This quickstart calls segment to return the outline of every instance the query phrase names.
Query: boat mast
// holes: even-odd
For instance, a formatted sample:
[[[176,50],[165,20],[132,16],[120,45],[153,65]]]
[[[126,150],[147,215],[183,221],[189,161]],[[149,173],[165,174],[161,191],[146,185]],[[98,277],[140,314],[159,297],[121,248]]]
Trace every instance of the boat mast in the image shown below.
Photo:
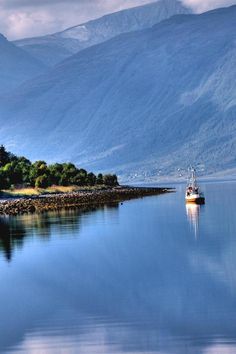
[[[192,167],[191,166],[190,171],[191,171],[190,184],[193,188],[197,186],[196,179],[196,170]]]

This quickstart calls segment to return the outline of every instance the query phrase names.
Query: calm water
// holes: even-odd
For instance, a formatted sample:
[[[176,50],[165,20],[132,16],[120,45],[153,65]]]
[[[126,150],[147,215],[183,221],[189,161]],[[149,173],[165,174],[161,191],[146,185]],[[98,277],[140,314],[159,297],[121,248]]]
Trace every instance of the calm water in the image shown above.
[[[75,211],[1,219],[0,228],[0,353],[77,353],[81,354],[152,353],[231,354],[236,352],[236,183],[204,184],[207,203],[204,207],[191,206],[187,210],[184,201],[184,186],[179,186],[176,194],[145,198],[86,212]]]

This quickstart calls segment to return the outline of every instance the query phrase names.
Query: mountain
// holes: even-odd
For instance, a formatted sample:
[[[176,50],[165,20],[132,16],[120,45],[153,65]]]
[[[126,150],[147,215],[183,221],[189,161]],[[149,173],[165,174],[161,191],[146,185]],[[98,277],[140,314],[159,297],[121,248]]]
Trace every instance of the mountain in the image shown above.
[[[81,50],[96,44],[101,43],[118,35],[124,33],[143,29],[151,27],[161,21],[177,14],[186,14],[191,12],[191,10],[181,4],[181,2],[177,0],[159,0],[159,1],[142,6],[125,10],[115,13],[107,15],[103,17],[65,30],[54,34],[36,38],[25,39],[16,41],[15,44],[28,52],[48,65],[53,65],[65,59]]]
[[[75,55],[53,69],[50,73],[24,85],[4,102],[0,102],[0,141],[14,148],[15,152],[24,154],[33,159],[44,158],[50,160],[72,160],[83,166],[97,171],[108,170],[131,177],[145,177],[171,173],[192,163],[205,165],[205,173],[236,168],[236,80],[236,34],[235,30],[236,6],[216,10],[199,15],[180,15],[164,21],[150,29],[121,35],[102,44],[88,48]]]
[[[13,89],[20,84],[36,75],[39,75],[45,68],[44,64],[34,58],[22,49],[17,47],[6,39],[3,35],[0,34],[0,94]]]

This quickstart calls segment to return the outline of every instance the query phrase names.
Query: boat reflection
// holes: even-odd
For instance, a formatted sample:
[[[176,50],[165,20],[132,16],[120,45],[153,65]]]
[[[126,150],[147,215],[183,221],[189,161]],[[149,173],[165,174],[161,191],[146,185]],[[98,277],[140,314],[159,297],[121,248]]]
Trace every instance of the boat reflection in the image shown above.
[[[197,240],[199,233],[199,223],[200,219],[201,205],[192,203],[193,204],[188,203],[190,204],[186,204],[186,211],[187,215],[190,225],[194,232],[195,237]]]

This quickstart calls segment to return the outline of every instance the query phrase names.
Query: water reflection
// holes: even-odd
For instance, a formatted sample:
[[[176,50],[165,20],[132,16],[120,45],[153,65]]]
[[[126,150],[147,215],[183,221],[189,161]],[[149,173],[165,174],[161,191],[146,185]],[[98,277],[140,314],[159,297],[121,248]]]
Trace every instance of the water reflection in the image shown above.
[[[198,238],[199,234],[199,230],[200,214],[202,210],[201,209],[203,206],[193,203],[186,203],[186,209],[187,217],[189,221],[189,223],[194,233],[196,239]]]
[[[2,218],[1,220],[0,218],[0,254],[1,252],[4,254],[7,261],[10,261],[12,257],[12,253],[14,248],[17,247],[21,247],[23,243],[23,238],[26,236],[24,227],[20,224],[17,223],[9,224],[8,219],[6,219]]]
[[[11,260],[15,249],[23,247],[25,239],[31,237],[36,236],[45,240],[50,239],[56,227],[58,236],[65,233],[65,229],[69,228],[70,234],[78,234],[80,227],[80,219],[86,215],[99,210],[104,211],[108,208],[115,211],[118,210],[119,203],[112,203],[101,206],[95,206],[97,205],[81,208],[64,210],[39,214],[22,215],[15,217],[0,217],[0,255],[3,254],[9,263]]]
[[[184,200],[184,193],[179,192],[163,196],[128,202],[118,208],[113,209],[109,208],[99,209],[93,212],[58,215],[42,216],[28,219],[24,217],[8,219],[9,227],[14,229],[14,223],[19,223],[25,229],[24,245],[19,252],[15,252],[10,265],[6,262],[0,259],[0,276],[1,280],[0,295],[0,352],[25,353],[64,353],[115,354],[127,353],[138,354],[156,353],[165,354],[223,354],[234,353],[236,349],[236,211],[235,205],[236,185],[218,185],[216,193],[216,186],[206,186],[207,206],[200,210],[199,240],[195,242],[192,231],[189,227]]]

